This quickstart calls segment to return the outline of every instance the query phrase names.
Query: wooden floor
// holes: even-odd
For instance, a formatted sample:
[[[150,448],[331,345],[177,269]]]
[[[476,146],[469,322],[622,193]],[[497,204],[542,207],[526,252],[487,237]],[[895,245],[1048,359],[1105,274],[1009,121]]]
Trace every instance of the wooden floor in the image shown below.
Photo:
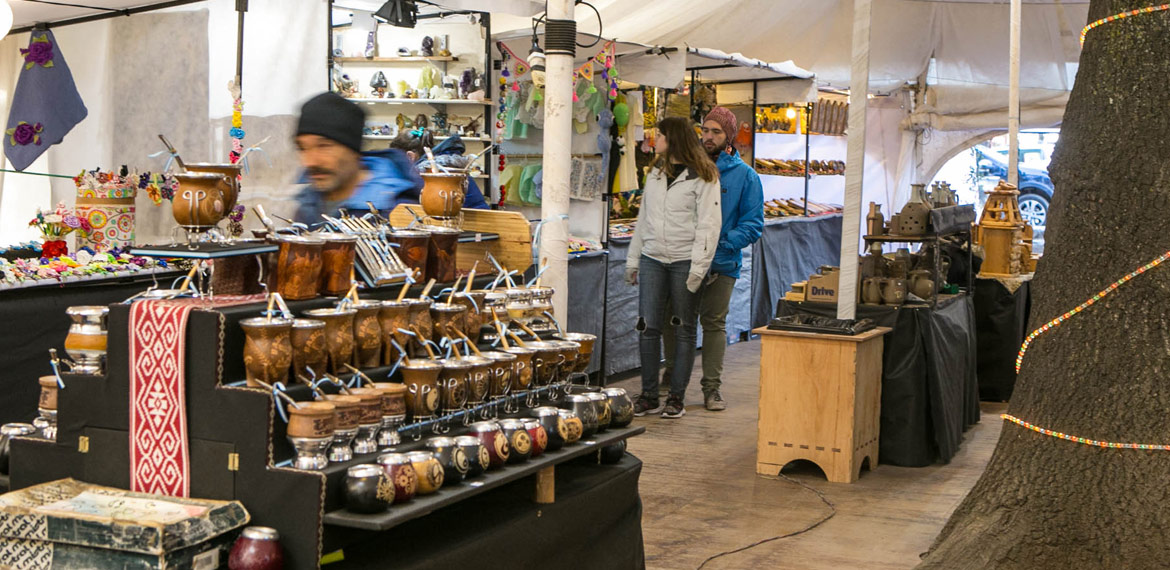
[[[724,412],[709,412],[702,408],[698,360],[688,393],[686,415],[674,421],[651,415],[634,421],[648,429],[645,434],[630,440],[629,450],[644,461],[640,489],[644,504],[643,527],[648,569],[695,569],[710,556],[736,549],[770,537],[795,532],[825,517],[831,511],[815,493],[785,480],[755,475],[759,341],[731,345],[726,353],[723,394],[729,408]],[[822,492],[836,507],[836,516],[810,532],[771,542],[711,561],[704,569],[782,568],[787,569],[912,569],[954,509],[980,475],[990,457],[1002,425],[998,415],[1007,405],[982,403],[983,421],[966,432],[959,453],[950,464],[911,469],[880,464],[875,471],[865,471],[855,484],[828,483],[815,465],[794,463],[783,474]],[[637,394],[641,380],[634,378],[614,383]]]

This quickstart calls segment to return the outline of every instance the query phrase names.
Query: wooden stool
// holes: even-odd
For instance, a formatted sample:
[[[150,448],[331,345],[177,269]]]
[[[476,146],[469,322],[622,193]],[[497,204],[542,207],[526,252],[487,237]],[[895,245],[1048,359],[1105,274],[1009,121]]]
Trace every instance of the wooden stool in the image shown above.
[[[759,328],[752,332],[761,335],[760,385],[757,456],[757,474],[776,476],[787,463],[800,459],[811,461],[820,467],[830,482],[853,483],[859,476],[863,460],[868,458],[870,470],[876,468],[878,459],[883,335],[893,329],[880,327],[855,336],[782,331]]]

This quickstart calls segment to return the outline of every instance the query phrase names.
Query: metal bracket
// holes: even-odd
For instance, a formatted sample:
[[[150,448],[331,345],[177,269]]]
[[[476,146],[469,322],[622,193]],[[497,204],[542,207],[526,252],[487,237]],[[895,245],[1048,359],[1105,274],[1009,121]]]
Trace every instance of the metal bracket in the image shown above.
[[[228,456],[228,467],[227,465],[229,471],[239,471],[239,453],[229,453]]]
[[[78,452],[84,454],[89,452],[90,444],[89,437],[85,436],[79,436],[78,441]]]

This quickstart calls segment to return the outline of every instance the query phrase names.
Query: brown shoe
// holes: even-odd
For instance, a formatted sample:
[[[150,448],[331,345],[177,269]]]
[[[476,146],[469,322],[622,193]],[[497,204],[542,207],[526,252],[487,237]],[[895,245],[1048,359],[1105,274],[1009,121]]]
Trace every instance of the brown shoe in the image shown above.
[[[722,398],[719,390],[715,390],[704,394],[704,400],[705,408],[709,411],[721,411],[726,409],[726,403]]]

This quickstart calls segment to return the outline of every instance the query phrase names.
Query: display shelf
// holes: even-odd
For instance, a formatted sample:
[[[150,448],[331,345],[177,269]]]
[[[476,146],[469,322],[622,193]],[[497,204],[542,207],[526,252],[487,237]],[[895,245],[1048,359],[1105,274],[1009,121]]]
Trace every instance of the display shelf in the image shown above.
[[[454,56],[398,56],[394,57],[375,57],[371,58],[359,57],[334,57],[333,61],[339,63],[396,63],[419,62],[456,62],[460,59]]]
[[[349,101],[360,104],[364,103],[369,104],[379,103],[390,104],[407,104],[430,105],[449,105],[456,104],[486,106],[490,106],[493,104],[488,101],[479,101],[455,99],[424,99],[420,98],[416,99],[388,98],[347,98]]]
[[[372,140],[393,140],[397,137],[393,135],[363,135],[363,139]],[[464,141],[489,143],[493,140],[489,137],[463,137],[459,137]],[[442,141],[453,137],[447,136],[437,136],[432,138],[436,141]]]
[[[263,242],[239,243],[224,243],[206,242],[193,244],[147,245],[130,249],[130,255],[147,257],[202,259],[216,259],[228,257],[260,254],[274,252],[280,248],[276,245]]]
[[[341,509],[326,513],[323,518],[323,524],[375,531],[383,531],[497,487],[535,474],[541,470],[599,450],[604,447],[643,433],[646,429],[640,425],[600,432],[588,440],[583,440],[553,452],[547,452],[536,458],[520,464],[506,465],[502,468],[487,472],[478,478],[463,482],[454,487],[444,487],[433,494],[414,498],[406,504],[393,506],[384,513],[367,515],[354,513]],[[337,469],[345,469],[349,463],[336,466]]]
[[[61,279],[56,278],[42,279],[30,279],[10,283],[6,282],[0,283],[0,293],[20,289],[43,287],[82,286],[94,286],[125,282],[137,277],[148,277],[153,276],[157,279],[168,279],[168,275],[175,276],[180,276],[184,274],[169,267],[155,267],[148,269],[120,271],[113,273],[89,276],[72,276]]]

